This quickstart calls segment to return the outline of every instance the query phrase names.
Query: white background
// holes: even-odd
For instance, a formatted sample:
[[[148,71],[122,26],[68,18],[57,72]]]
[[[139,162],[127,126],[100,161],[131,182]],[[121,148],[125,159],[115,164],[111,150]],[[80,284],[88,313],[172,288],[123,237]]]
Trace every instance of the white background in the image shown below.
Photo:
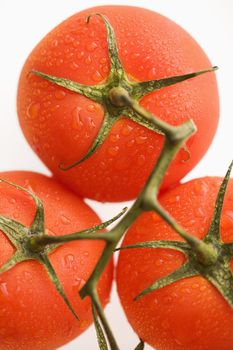
[[[15,103],[17,82],[21,68],[27,56],[40,39],[56,25],[69,16],[87,7],[106,4],[116,4],[116,1],[109,0],[105,2],[92,0],[81,1],[77,0],[42,0],[38,1],[26,0],[0,0],[0,114],[0,170],[32,170],[48,174],[48,170],[43,165],[27,144],[18,125]],[[219,128],[213,144],[205,157],[186,179],[208,175],[223,175],[233,156],[233,121],[233,91],[232,87],[233,77],[233,0],[174,0],[140,1],[132,0],[122,1],[118,0],[117,4],[140,6],[156,11],[171,18],[192,34],[205,50],[214,65],[218,65],[220,69],[217,73],[219,86],[221,107]],[[111,304],[107,308],[107,315],[113,328],[121,349],[133,349],[137,342],[137,338],[130,329],[123,314],[114,291]],[[94,350],[98,348],[92,327],[76,340],[60,349],[66,350],[79,349]],[[103,220],[122,209],[123,204],[100,204],[89,201]]]

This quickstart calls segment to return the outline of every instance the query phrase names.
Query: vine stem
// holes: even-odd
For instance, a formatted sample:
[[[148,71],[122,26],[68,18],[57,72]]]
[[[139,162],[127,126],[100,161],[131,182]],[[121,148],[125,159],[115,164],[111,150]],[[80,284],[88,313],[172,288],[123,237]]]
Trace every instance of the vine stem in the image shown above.
[[[104,327],[105,333],[107,337],[111,350],[120,350],[115,339],[115,338],[109,325],[106,317],[101,304],[98,294],[95,289],[91,292],[90,296],[97,312],[103,327]]]
[[[116,226],[112,230],[108,232],[108,236],[111,236],[111,242],[107,242],[105,247],[99,260],[87,282],[80,291],[79,293],[82,298],[92,293],[93,288],[96,288],[97,283],[103,271],[115,250],[118,243],[126,231],[136,219],[142,212],[137,200],[133,206]]]
[[[115,106],[120,107],[126,106],[131,108],[132,110],[140,115],[147,120],[153,123],[156,128],[160,130],[170,141],[170,142],[174,142],[179,139],[182,143],[192,134],[196,131],[196,127],[193,121],[190,119],[184,123],[179,126],[173,126],[169,124],[155,116],[139,104],[137,100],[133,98],[131,98],[128,91],[119,85],[118,87],[114,87],[110,90],[109,95],[110,100]]]
[[[172,126],[156,117],[148,111],[138,104],[138,102],[131,98],[126,90],[120,87],[115,87],[110,92],[110,98],[112,103],[118,106],[128,106],[145,118],[153,122],[165,135],[165,140],[163,148],[159,158],[144,188],[132,207],[122,219],[107,235],[111,238],[112,242],[107,242],[104,250],[93,272],[80,292],[80,296],[83,298],[88,295],[90,295],[92,289],[95,288],[101,274],[120,240],[126,231],[141,213],[144,211],[154,210],[159,213],[163,213],[164,218],[168,216],[160,206],[155,205],[159,187],[166,171],[168,168],[172,160],[184,143],[197,129],[191,119],[179,126]],[[191,242],[193,238],[176,224],[174,219],[171,218],[169,222],[177,232],[182,234],[182,237]]]
[[[176,221],[159,203],[157,199],[158,191],[166,171],[171,163],[172,160],[188,138],[196,131],[196,127],[192,120],[189,120],[180,126],[173,126],[155,117],[148,111],[141,106],[139,104],[136,100],[132,99],[127,92],[123,94],[123,101],[136,112],[151,122],[166,135],[164,145],[158,160],[148,179],[147,183],[139,199],[143,204],[144,210],[153,210],[161,216],[192,248],[196,253],[203,264],[206,265],[213,262],[217,258],[217,254],[215,250],[199,239],[187,233]],[[122,93],[122,87],[120,91],[116,88],[115,94]]]

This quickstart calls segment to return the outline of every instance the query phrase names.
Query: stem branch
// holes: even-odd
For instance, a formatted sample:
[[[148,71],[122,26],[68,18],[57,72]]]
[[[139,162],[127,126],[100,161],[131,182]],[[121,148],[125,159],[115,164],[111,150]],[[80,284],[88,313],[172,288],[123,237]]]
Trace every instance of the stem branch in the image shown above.
[[[100,319],[109,343],[111,350],[120,350],[120,349],[117,344],[113,334],[106,317],[103,310],[98,294],[96,291],[96,289],[93,289],[90,295],[91,298],[98,315]]]

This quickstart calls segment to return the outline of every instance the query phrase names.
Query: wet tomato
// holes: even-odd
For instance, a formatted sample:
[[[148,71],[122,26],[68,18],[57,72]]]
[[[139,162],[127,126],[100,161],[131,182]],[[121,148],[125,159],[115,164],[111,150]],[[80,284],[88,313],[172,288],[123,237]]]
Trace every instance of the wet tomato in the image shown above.
[[[101,254],[104,242],[85,240],[66,243],[49,253],[49,258],[67,297],[73,309],[80,319],[75,318],[56,289],[44,267],[40,262],[33,260],[19,262],[8,270],[0,274],[0,350],[32,350],[51,350],[59,347],[76,337],[86,329],[92,321],[92,312],[89,298],[81,299],[78,293],[83,286],[93,270],[96,263]],[[42,200],[45,213],[45,230],[48,235],[66,235],[99,224],[99,220],[96,214],[81,200],[55,181],[45,176],[36,173],[16,171],[1,173],[0,178],[7,180],[22,186],[34,193]],[[10,223],[6,224],[6,218],[12,219],[28,227],[32,224],[36,209],[35,204],[31,196],[23,191],[2,182],[0,186],[0,268],[14,255],[15,248],[10,242],[4,232],[8,228],[9,233]],[[101,300],[104,305],[108,302],[113,274],[112,264],[109,263],[98,284],[98,289]]]
[[[103,123],[104,113],[103,105],[77,93],[56,85],[32,73],[34,70],[90,86],[100,86],[106,82],[110,71],[110,63],[107,46],[106,29],[102,19],[95,15],[87,24],[86,18],[89,14],[98,13],[105,15],[114,29],[120,60],[130,82],[140,82],[180,75],[210,68],[211,64],[205,53],[191,36],[179,26],[167,18],[149,10],[127,6],[102,6],[88,9],[72,16],[59,25],[42,39],[29,56],[23,68],[18,87],[18,111],[20,123],[27,140],[33,149],[58,179],[81,196],[103,201],[120,201],[134,198],[142,188],[160,153],[163,142],[163,136],[140,125],[124,116],[114,123],[106,140],[91,157],[80,164],[66,171],[59,169],[60,164],[68,166],[80,160],[92,145]],[[148,91],[140,100],[140,104],[155,115],[173,125],[180,124],[189,118],[193,119],[198,129],[197,133],[187,142],[190,159],[184,149],[180,150],[167,173],[163,184],[164,188],[177,182],[194,167],[206,152],[214,136],[218,121],[218,95],[214,73],[209,73],[180,83],[153,91]]]
[[[128,231],[122,244],[124,246],[150,241],[160,242],[169,241],[170,248],[164,247],[160,249],[146,248],[135,248],[121,251],[117,269],[117,277],[118,293],[126,315],[135,332],[146,342],[158,350],[177,350],[181,349],[190,350],[233,350],[232,324],[233,320],[233,309],[220,292],[225,290],[226,294],[232,295],[232,250],[227,261],[226,256],[226,251],[216,259],[215,263],[204,265],[195,263],[200,272],[205,270],[208,279],[195,272],[190,274],[184,267],[188,261],[187,256],[173,246],[172,242],[185,243],[182,239],[168,224],[155,213],[150,212],[142,214]],[[207,177],[190,181],[164,193],[160,199],[162,205],[190,235],[203,239],[207,235],[213,216],[215,201],[222,179],[214,177]],[[233,235],[233,213],[232,209],[233,191],[233,180],[230,180],[224,201],[220,223],[220,244],[228,248],[232,247]],[[133,298],[160,279],[160,288],[149,293],[136,300]],[[178,277],[178,273],[173,274],[174,282],[162,285],[162,279],[176,271],[183,266],[182,278]],[[196,261],[195,253],[192,259]],[[229,269],[227,274],[223,271]],[[221,263],[224,269],[220,268]]]

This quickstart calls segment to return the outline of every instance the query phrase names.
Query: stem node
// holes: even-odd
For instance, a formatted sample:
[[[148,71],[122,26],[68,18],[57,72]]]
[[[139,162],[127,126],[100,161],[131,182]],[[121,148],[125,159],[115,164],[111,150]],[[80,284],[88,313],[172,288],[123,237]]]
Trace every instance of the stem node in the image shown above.
[[[123,88],[124,87],[116,86],[118,87],[113,87],[109,92],[109,98],[112,104],[117,107],[121,107],[126,106],[129,104],[128,102],[130,98],[128,91]]]

